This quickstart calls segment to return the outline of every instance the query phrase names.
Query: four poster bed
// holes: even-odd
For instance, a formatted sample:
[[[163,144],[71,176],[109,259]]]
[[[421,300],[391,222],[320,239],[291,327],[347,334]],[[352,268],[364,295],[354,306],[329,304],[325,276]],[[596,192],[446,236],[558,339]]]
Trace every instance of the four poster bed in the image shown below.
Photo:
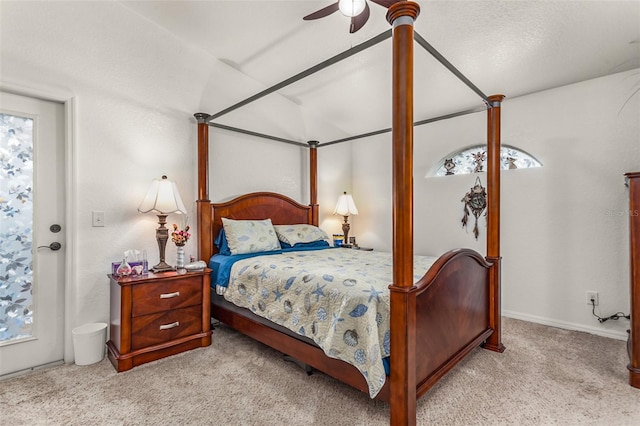
[[[500,314],[500,163],[500,105],[503,95],[483,96],[488,116],[488,197],[487,254],[483,256],[469,249],[452,250],[426,264],[413,253],[412,169],[413,131],[413,23],[420,10],[414,2],[400,2],[390,6],[387,18],[393,25],[393,177],[393,249],[387,294],[373,289],[360,291],[368,300],[357,302],[345,312],[326,312],[316,304],[343,296],[332,293],[339,282],[346,286],[356,280],[343,279],[335,269],[308,272],[306,257],[301,268],[306,275],[294,279],[276,278],[280,286],[273,290],[260,289],[257,281],[243,281],[243,273],[251,279],[263,278],[273,270],[282,268],[272,260],[281,255],[290,260],[307,254],[288,253],[246,259],[233,266],[229,282],[240,286],[236,296],[253,287],[258,291],[246,307],[237,306],[225,299],[231,291],[228,287],[223,297],[212,290],[211,316],[231,327],[309,366],[389,403],[391,424],[416,424],[416,400],[477,346],[502,353]],[[198,192],[197,209],[199,258],[207,261],[219,252],[220,232],[232,221],[269,221],[274,225],[318,225],[319,211],[317,200],[317,150],[326,144],[309,141],[310,205],[303,205],[281,194],[261,192],[242,195],[228,202],[210,203],[208,191],[209,174],[208,161],[209,126],[276,139],[268,136],[216,124],[212,120],[227,112],[274,91],[283,85],[277,85],[216,115],[195,114],[198,121]],[[378,331],[387,341],[378,344],[388,346],[390,356],[387,376],[372,384],[373,370],[364,371],[358,362],[347,362],[335,351],[325,349],[325,339],[315,339],[315,333],[325,316],[334,320],[327,330],[337,332],[343,318],[365,316],[381,304],[380,299],[388,301],[388,312],[377,312],[366,327],[368,332],[387,321],[387,330]],[[310,327],[293,329],[285,320],[270,321],[261,311],[266,310],[263,301],[284,302],[281,294],[288,286],[305,296],[299,303],[316,316]],[[342,252],[351,259],[336,261],[366,264],[373,268],[381,258],[367,257],[380,254],[340,248],[331,248],[321,251],[331,253],[329,262],[326,257],[321,263],[330,264]],[[477,89],[417,35],[416,40],[469,86]],[[354,327],[343,333],[347,351],[366,333]],[[378,359],[382,351],[356,351],[364,359]],[[312,289],[303,290],[301,284],[311,281]],[[295,77],[302,78],[311,73],[305,72]],[[313,277],[321,277],[324,281],[315,282]],[[283,316],[293,313],[290,306]],[[352,55],[356,48],[339,59]]]

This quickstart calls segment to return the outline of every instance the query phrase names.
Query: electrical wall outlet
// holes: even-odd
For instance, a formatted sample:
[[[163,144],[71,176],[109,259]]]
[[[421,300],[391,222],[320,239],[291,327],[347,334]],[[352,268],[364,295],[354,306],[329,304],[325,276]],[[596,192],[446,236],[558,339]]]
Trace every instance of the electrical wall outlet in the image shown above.
[[[593,299],[593,304],[597,306],[599,303],[599,293],[596,291],[587,291],[586,294],[586,301],[587,305],[592,306],[592,301]]]

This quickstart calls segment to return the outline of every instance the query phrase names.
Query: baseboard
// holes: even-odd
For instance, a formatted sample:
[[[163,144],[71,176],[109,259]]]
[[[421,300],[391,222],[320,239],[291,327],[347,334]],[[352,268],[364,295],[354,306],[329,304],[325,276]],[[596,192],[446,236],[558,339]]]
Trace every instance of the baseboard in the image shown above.
[[[10,379],[38,371],[47,369],[58,366],[64,364],[64,360],[60,360],[30,368],[25,369],[3,375],[0,376],[0,381]]]
[[[556,320],[543,317],[506,310],[502,310],[502,315],[509,318],[512,318],[534,323],[575,331],[579,331],[613,339],[626,341],[628,339],[628,335],[625,331],[607,330],[599,328],[587,326],[580,324]]]

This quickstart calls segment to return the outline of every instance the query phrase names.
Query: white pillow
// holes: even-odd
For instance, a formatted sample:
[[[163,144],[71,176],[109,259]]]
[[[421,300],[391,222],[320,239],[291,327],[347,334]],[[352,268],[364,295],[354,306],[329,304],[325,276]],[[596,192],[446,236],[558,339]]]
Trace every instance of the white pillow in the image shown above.
[[[232,255],[268,251],[280,250],[281,247],[272,223],[270,219],[260,220],[234,220],[226,218],[222,218],[223,225],[230,251]]]
[[[308,243],[317,241],[326,240],[329,238],[325,232],[319,228],[315,226],[307,224],[296,224],[292,225],[274,225],[277,236],[279,240],[292,246],[298,243]]]

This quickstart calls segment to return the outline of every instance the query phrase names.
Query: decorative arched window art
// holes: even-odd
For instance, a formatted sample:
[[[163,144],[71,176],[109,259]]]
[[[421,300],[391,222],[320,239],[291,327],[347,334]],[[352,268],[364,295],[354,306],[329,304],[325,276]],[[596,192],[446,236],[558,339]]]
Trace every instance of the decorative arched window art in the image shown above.
[[[435,172],[433,176],[441,176],[467,174],[482,172],[486,171],[487,161],[486,151],[487,149],[486,145],[478,145],[459,151],[455,152],[445,157]],[[531,155],[517,148],[506,145],[502,145],[500,154],[501,166],[502,170],[542,167],[541,163]]]

